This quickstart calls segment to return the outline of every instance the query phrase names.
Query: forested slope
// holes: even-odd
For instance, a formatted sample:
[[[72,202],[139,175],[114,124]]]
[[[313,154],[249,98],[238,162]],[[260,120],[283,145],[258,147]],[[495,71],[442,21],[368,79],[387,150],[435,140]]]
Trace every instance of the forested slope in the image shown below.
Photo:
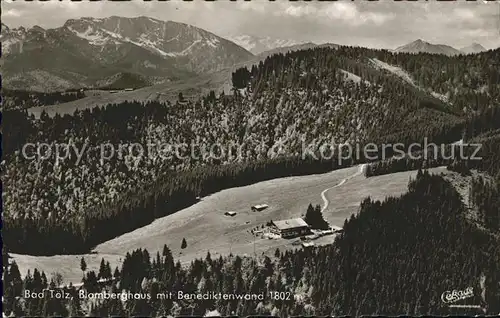
[[[341,48],[341,52],[350,58],[355,59],[376,58],[391,65],[398,66],[409,75],[414,85],[429,93],[433,92],[439,94],[441,98],[451,105],[455,111],[468,114],[484,110],[490,107],[496,107],[500,102],[500,64],[500,49],[491,50],[477,54],[467,55],[449,56],[438,54],[397,54],[384,50],[375,51],[361,48]]]
[[[451,185],[440,177],[419,171],[416,180],[410,181],[408,193],[396,198],[389,198],[382,202],[367,199],[362,202],[359,213],[345,222],[344,232],[331,246],[283,253],[276,251],[274,258],[265,257],[256,261],[236,256],[214,259],[209,253],[204,260],[194,260],[188,268],[183,268],[173,257],[166,245],[162,254],[151,255],[145,250],[138,250],[127,255],[121,267],[111,272],[104,259],[98,273],[86,272],[83,289],[89,292],[105,291],[118,293],[122,291],[152,295],[150,299],[128,301],[124,304],[118,300],[87,301],[76,297],[77,289],[70,287],[64,290],[75,296],[72,300],[57,299],[48,297],[38,300],[16,298],[26,290],[39,291],[43,288],[56,289],[45,276],[36,270],[22,281],[15,263],[9,266],[5,278],[4,310],[8,313],[12,310],[16,315],[80,315],[88,313],[99,316],[118,315],[175,315],[204,315],[207,311],[216,310],[223,315],[276,315],[284,317],[299,315],[410,315],[454,315],[497,314],[500,310],[499,278],[500,250],[498,239],[470,224],[465,218],[465,209],[460,196]],[[265,294],[263,300],[233,300],[215,299],[199,300],[157,299],[154,295],[171,291],[187,293]],[[473,287],[473,296],[459,302],[461,304],[478,305],[486,310],[472,308],[451,309],[442,300],[441,295],[448,290],[463,290]],[[273,299],[268,295],[271,290],[290,294],[286,300]],[[105,283],[97,283],[97,278],[114,279]]]
[[[63,103],[83,98],[85,97],[85,93],[79,90],[64,92],[55,92],[47,93],[16,90],[11,90],[3,88],[2,91],[2,104],[3,110],[18,109],[23,109],[40,106]]]
[[[44,254],[82,252],[103,241],[143,225],[195,202],[197,197],[225,188],[283,176],[327,171],[339,166],[333,159],[319,163],[312,158],[302,159],[303,145],[380,142],[421,142],[424,136],[437,143],[447,143],[460,139],[468,119],[455,108],[391,74],[373,66],[369,59],[375,58],[402,63],[419,59],[419,55],[400,54],[356,48],[342,48],[337,49],[321,48],[271,56],[249,70],[241,69],[232,76],[235,88],[234,96],[210,94],[195,101],[184,100],[181,96],[178,102],[170,104],[129,102],[52,118],[42,114],[41,119],[33,120],[25,111],[15,110],[3,112],[4,150],[4,239],[14,252]],[[156,154],[147,153],[140,157],[125,146],[121,157],[100,161],[101,144],[110,143],[116,148],[121,144],[140,143],[145,150],[148,143],[174,145],[195,143],[195,157],[187,146],[179,155],[165,159]],[[68,143],[85,152],[81,160],[73,153],[71,158],[56,163],[55,159],[22,158],[22,146],[27,142]],[[483,64],[497,56],[498,50],[470,57],[474,63]],[[224,146],[227,154],[220,157],[208,156],[202,151],[214,145]],[[490,73],[481,75],[496,86],[499,80]],[[494,88],[488,88],[488,103],[495,101]],[[435,63],[430,57],[422,55],[422,63]],[[461,57],[451,61],[459,64]],[[342,165],[349,165],[352,161],[346,160]]]

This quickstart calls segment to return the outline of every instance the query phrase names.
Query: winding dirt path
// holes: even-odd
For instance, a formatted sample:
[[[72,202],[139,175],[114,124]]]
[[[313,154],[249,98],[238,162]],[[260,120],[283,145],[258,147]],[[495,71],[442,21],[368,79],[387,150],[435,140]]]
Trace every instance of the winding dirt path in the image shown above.
[[[340,182],[334,186],[331,187],[326,189],[321,192],[321,196],[323,201],[323,206],[321,210],[321,212],[323,212],[327,209],[329,204],[329,200],[326,197],[326,192],[334,188],[342,186],[345,183],[350,179],[354,177],[358,176],[364,173],[365,169],[365,168],[367,164],[362,164],[357,167],[359,167],[357,172],[352,175],[345,178]]]

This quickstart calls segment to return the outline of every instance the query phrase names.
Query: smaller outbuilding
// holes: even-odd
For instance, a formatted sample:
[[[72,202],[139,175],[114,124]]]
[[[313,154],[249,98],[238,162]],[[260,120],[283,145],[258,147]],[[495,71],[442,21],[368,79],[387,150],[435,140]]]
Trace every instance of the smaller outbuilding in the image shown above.
[[[251,207],[252,211],[261,211],[268,208],[269,206],[266,204],[258,204],[260,205],[255,205]]]
[[[224,213],[225,216],[229,216],[234,217],[237,213],[233,211],[228,211]]]

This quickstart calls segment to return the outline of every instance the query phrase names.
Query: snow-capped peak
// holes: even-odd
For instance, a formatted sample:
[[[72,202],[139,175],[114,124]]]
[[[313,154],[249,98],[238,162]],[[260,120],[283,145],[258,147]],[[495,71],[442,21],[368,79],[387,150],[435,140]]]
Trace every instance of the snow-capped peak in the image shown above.
[[[1,26],[1,30],[0,39],[2,47],[2,54],[7,55],[14,51],[21,51],[23,42],[25,39],[27,34],[26,29],[22,27],[11,29],[6,25],[2,23]]]
[[[112,16],[104,18],[92,18],[88,17],[68,20],[61,27],[44,30],[40,27],[9,29],[6,25],[2,25],[1,41],[4,55],[9,66],[20,76],[27,76],[29,71],[22,63],[14,64],[11,56],[30,52],[32,56],[37,56],[56,59],[61,56],[61,63],[52,65],[46,70],[47,74],[64,74],[61,82],[70,82],[79,87],[85,80],[97,85],[94,79],[87,75],[102,72],[102,78],[106,80],[111,72],[121,73],[125,70],[153,82],[162,77],[172,77],[177,78],[197,74],[209,73],[222,70],[239,63],[248,61],[255,56],[245,49],[210,32],[187,24],[160,20],[143,16],[135,18]],[[45,87],[45,79],[40,77],[33,81],[40,87]],[[88,73],[93,66],[99,70]],[[29,54],[19,60],[29,59]],[[64,84],[60,87],[72,86]]]
[[[268,37],[259,37],[248,35],[238,35],[234,36],[226,36],[229,40],[241,46],[251,52],[257,55],[257,54],[277,48],[291,46],[304,43],[303,42],[292,40],[279,39]]]
[[[1,33],[8,32],[10,31],[10,29],[6,24],[2,23],[1,24]]]
[[[103,19],[91,18],[83,18],[76,20],[72,19],[67,21],[64,26],[78,37],[87,41],[92,45],[97,46],[107,45],[111,43],[118,44],[128,43],[139,46],[164,57],[174,57],[187,55],[195,49],[201,50],[205,47],[209,47],[215,50],[220,44],[220,40],[214,35],[203,30],[186,25],[169,21],[162,21],[148,17],[128,18],[122,18],[115,16]]]

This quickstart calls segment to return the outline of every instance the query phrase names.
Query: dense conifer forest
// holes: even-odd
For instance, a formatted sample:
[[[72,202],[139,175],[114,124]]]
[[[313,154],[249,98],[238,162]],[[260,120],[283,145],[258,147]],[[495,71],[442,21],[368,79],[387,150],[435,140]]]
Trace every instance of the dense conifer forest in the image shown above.
[[[498,106],[489,108],[477,114],[470,116],[465,123],[462,136],[462,144],[448,145],[441,150],[441,146],[436,153],[431,146],[429,147],[427,156],[424,156],[424,150],[415,151],[412,156],[393,158],[376,162],[368,166],[365,172],[366,177],[404,171],[448,165],[463,166],[467,169],[478,169],[487,173],[500,179],[500,109]],[[460,161],[460,150],[466,155]],[[473,157],[482,159],[476,161]]]
[[[227,188],[285,176],[324,172],[365,160],[345,160],[340,165],[334,160],[319,160],[303,154],[303,145],[333,143],[403,143],[422,142],[424,137],[434,143],[452,143],[464,137],[484,139],[488,158],[478,163],[481,169],[497,175],[500,163],[490,152],[498,153],[498,137],[487,135],[497,128],[498,106],[499,77],[492,65],[500,59],[500,49],[471,56],[448,57],[422,54],[402,54],[358,48],[342,47],[338,49],[321,48],[275,55],[249,69],[241,69],[233,74],[234,96],[213,93],[194,101],[184,100],[169,104],[129,102],[77,112],[73,115],[50,117],[44,112],[38,120],[29,116],[25,110],[16,109],[3,111],[4,146],[3,150],[4,220],[3,235],[12,251],[32,254],[81,253],[106,240],[149,223],[156,218],[167,215],[196,202],[196,198]],[[160,143],[168,144],[196,144],[195,153],[200,156],[186,156],[190,149],[183,149],[182,155],[165,158],[150,152],[140,157],[126,146],[110,160],[99,160],[103,144],[119,145],[137,143],[143,145]],[[57,161],[53,154],[43,161],[33,148],[28,149],[29,160],[22,154],[25,143],[46,143],[54,147],[56,143],[66,143],[84,154],[80,160],[70,147],[71,158]],[[412,84],[385,70],[380,61],[398,66],[407,71],[417,82]],[[204,147],[215,144],[226,146],[226,155],[221,157],[207,156]],[[444,98],[439,95],[451,92]]]
[[[85,94],[83,90],[78,90],[62,92],[50,92],[50,93],[22,91],[18,90],[11,90],[3,88],[2,91],[2,96],[3,102],[2,106],[4,110],[17,109],[24,109],[41,106],[58,104],[80,99],[85,97]]]
[[[398,197],[387,198],[383,202],[367,199],[362,202],[359,213],[346,220],[343,233],[338,236],[334,244],[324,247],[274,253],[274,257],[244,258],[234,256],[214,258],[208,253],[205,258],[193,261],[190,266],[184,267],[174,259],[167,245],[162,252],[151,256],[147,250],[138,250],[127,254],[120,268],[111,269],[104,258],[98,272],[86,271],[85,260],[81,262],[83,286],[58,288],[62,280],[56,273],[50,276],[35,269],[22,279],[14,261],[8,265],[6,251],[3,255],[5,273],[3,306],[5,314],[45,316],[81,316],[87,314],[94,316],[156,316],[203,315],[214,310],[223,315],[274,315],[286,317],[298,315],[410,315],[458,315],[495,314],[500,312],[500,246],[497,236],[481,229],[467,220],[465,216],[467,208],[452,185],[439,176],[419,171],[415,180],[410,181],[408,193]],[[473,287],[473,296],[464,300],[460,304],[479,304],[483,309],[452,309],[442,301],[441,295],[451,287],[462,290]],[[177,299],[179,290],[185,293],[218,293],[238,295],[264,295],[262,299],[253,300],[223,299]],[[131,293],[135,299],[123,302],[119,299],[90,300],[88,294],[97,292],[106,293]],[[61,291],[72,299],[49,297],[35,299],[23,296],[26,291],[39,292]],[[157,294],[167,294],[170,290],[175,296],[170,299],[156,298]],[[271,297],[268,291],[281,291],[284,297]],[[485,196],[475,194],[475,202],[481,205]]]

